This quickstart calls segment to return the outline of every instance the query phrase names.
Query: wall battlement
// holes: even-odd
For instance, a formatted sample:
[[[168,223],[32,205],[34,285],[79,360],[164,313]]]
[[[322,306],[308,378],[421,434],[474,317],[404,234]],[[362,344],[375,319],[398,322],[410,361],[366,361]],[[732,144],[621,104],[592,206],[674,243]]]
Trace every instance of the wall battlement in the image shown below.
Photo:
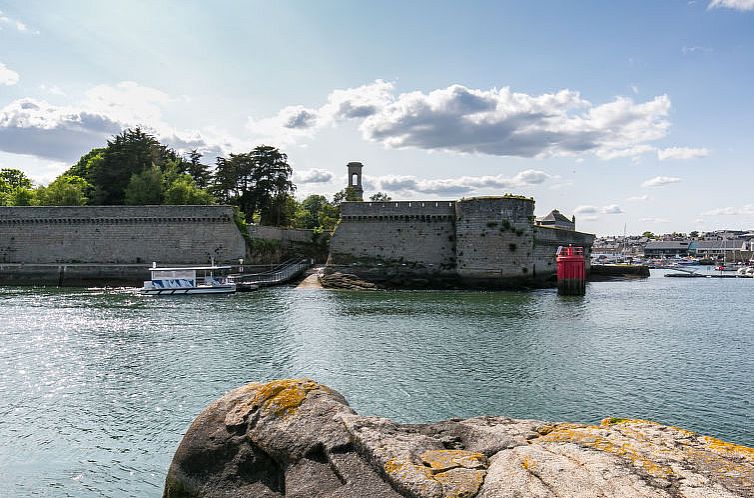
[[[378,216],[396,216],[439,215],[454,215],[455,201],[385,201],[383,202],[345,202],[341,204],[341,216],[367,216],[371,217]]]

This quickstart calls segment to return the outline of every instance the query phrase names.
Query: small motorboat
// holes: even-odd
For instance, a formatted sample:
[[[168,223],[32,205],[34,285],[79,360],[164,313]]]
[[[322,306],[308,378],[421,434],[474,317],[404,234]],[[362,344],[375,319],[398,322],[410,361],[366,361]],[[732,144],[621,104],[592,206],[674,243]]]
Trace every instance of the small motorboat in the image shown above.
[[[213,264],[209,266],[162,268],[154,264],[149,270],[151,274],[151,280],[145,281],[139,292],[143,294],[163,296],[197,294],[227,294],[236,292],[236,284],[229,279],[227,275],[231,268],[230,266],[217,266]]]

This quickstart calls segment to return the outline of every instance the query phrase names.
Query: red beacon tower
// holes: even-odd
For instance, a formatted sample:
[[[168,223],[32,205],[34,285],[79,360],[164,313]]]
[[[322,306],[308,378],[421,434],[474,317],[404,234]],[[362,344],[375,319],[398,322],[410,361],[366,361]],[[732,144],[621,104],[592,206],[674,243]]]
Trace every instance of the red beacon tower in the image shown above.
[[[566,247],[559,247],[557,253],[557,279],[558,293],[562,295],[585,295],[585,290],[586,271],[585,262],[584,251],[583,247],[578,247],[568,246]]]

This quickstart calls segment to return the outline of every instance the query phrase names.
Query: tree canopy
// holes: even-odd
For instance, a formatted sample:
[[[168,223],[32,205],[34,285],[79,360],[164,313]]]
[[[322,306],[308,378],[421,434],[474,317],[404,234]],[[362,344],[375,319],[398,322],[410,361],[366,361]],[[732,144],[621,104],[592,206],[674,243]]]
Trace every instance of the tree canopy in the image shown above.
[[[285,201],[297,189],[291,180],[292,169],[287,162],[287,156],[274,147],[263,145],[255,148],[250,153],[230,154],[228,159],[221,157],[217,158],[214,180],[214,192],[221,201],[236,205],[245,213],[247,222],[254,221],[257,215],[261,224],[282,225],[286,220]]]

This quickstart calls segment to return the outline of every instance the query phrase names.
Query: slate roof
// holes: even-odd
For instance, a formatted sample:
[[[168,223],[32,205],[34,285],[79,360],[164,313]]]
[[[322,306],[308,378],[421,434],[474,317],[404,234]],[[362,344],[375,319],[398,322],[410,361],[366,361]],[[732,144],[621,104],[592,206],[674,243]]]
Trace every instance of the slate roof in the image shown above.
[[[656,250],[671,250],[676,249],[687,250],[689,247],[689,241],[653,241],[655,240],[647,242],[645,249]]]
[[[565,222],[571,224],[573,221],[562,214],[556,209],[554,209],[544,217],[537,219],[541,222],[557,222],[555,221]]]
[[[697,242],[697,250],[720,250],[724,249],[731,250],[739,250],[744,246],[744,241],[740,240],[704,240]]]

